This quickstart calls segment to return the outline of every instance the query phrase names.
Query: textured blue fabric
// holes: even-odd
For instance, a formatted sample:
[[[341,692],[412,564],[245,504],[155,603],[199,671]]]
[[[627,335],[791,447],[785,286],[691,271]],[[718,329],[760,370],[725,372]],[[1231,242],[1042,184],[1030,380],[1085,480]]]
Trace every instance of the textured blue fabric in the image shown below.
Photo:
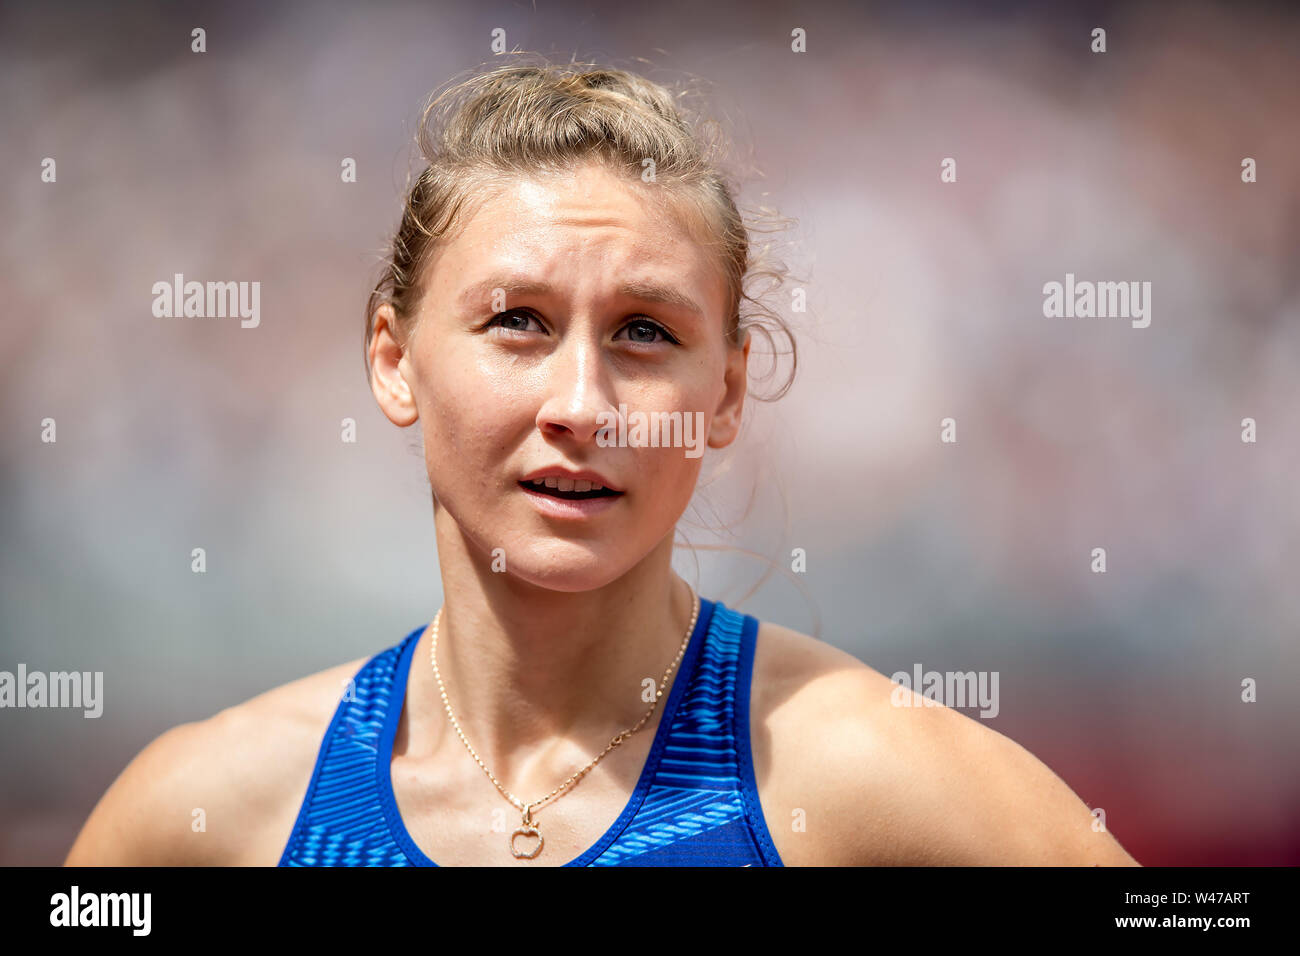
[[[702,597],[700,614],[636,789],[620,816],[594,845],[565,866],[782,866],[764,819],[756,788],[750,747],[749,694],[758,621]],[[436,866],[413,842],[402,821],[392,791],[390,769],[393,744],[415,646],[426,625],[422,624],[395,646],[372,657],[355,676],[355,691],[341,702],[323,740],[306,796],[280,862],[281,866]]]

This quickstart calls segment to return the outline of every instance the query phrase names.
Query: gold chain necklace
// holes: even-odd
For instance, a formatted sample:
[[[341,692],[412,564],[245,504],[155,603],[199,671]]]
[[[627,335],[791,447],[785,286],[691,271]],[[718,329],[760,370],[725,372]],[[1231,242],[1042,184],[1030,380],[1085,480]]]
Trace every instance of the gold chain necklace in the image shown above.
[[[537,821],[532,818],[532,810],[571,787],[611,750],[640,729],[652,714],[667,684],[670,675],[683,656],[698,618],[700,603],[693,588],[688,585],[692,601],[692,614],[679,651],[666,671],[649,709],[637,724],[613,737],[609,744],[596,758],[550,793],[536,801],[523,803],[500,784],[471,747],[454,715],[437,665],[436,652],[442,607],[437,613],[433,622],[431,646],[431,660],[443,703],[454,728],[471,755],[496,787],[516,808],[522,810],[522,824],[511,833],[509,844],[512,854],[517,858],[532,859],[539,855],[545,842]],[[537,837],[537,845],[529,852],[516,849],[516,837]]]

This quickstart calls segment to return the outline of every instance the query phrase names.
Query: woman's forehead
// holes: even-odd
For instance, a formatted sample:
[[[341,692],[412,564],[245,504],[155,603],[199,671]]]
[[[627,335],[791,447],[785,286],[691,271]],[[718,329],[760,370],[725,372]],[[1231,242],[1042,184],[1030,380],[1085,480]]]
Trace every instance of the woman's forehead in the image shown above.
[[[466,224],[467,233],[507,230],[513,233],[536,233],[549,227],[654,229],[657,234],[676,239],[691,238],[693,224],[686,221],[686,204],[664,187],[635,181],[592,163],[570,170],[513,175],[497,181],[482,191]]]
[[[530,282],[557,284],[567,275],[598,270],[616,284],[641,283],[679,291],[709,311],[719,304],[700,300],[712,297],[719,274],[675,203],[602,170],[587,169],[576,175],[545,175],[512,178],[482,192],[456,234],[439,255],[443,282],[471,293],[500,275],[510,278],[499,287],[523,288]]]

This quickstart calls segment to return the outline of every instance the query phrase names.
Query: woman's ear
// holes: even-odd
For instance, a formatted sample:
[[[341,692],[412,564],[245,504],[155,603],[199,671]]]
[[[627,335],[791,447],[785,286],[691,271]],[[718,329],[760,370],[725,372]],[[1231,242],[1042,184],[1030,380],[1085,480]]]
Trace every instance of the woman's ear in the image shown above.
[[[722,449],[734,441],[740,429],[743,407],[747,391],[747,366],[750,347],[750,336],[746,330],[743,345],[738,346],[728,342],[724,381],[724,392],[711,422],[708,441],[709,447]]]
[[[381,409],[389,420],[401,427],[409,426],[418,419],[418,410],[408,377],[412,372],[410,360],[399,340],[395,313],[391,303],[384,302],[376,309],[369,353],[371,368],[371,389]]]

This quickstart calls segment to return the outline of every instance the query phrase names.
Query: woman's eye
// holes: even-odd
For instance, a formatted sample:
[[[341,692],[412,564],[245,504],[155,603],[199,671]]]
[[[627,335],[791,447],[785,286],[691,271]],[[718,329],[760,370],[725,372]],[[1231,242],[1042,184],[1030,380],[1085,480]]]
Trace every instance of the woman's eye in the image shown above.
[[[619,331],[628,331],[628,340],[643,344],[654,344],[657,340],[655,335],[662,335],[664,341],[676,344],[677,340],[659,324],[647,319],[639,319],[629,323]]]
[[[494,326],[514,332],[525,332],[530,331],[529,325],[530,321],[536,325],[540,331],[545,332],[536,318],[529,313],[521,310],[510,310],[494,316],[488,323],[489,327]]]

